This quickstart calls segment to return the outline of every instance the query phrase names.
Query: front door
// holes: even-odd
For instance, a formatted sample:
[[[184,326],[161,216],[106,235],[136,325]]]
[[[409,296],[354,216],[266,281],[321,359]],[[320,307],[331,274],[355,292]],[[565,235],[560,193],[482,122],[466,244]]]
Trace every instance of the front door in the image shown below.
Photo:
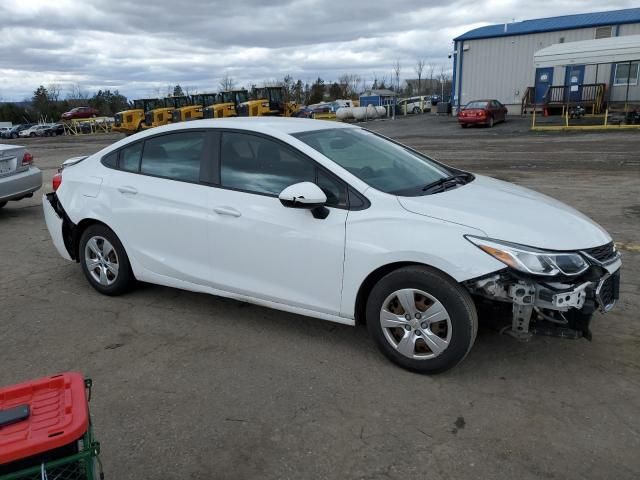
[[[346,187],[318,167],[314,162],[295,150],[271,138],[240,132],[223,132],[221,141],[219,187],[210,187],[208,203],[212,214],[210,225],[212,277],[210,282],[216,288],[272,302],[282,303],[338,316],[340,310],[347,210],[340,205],[346,206]],[[327,195],[330,205],[336,205],[325,219],[315,218],[309,210],[283,207],[277,196],[286,187],[302,181],[316,182]]]
[[[575,65],[573,66],[567,66],[565,73],[565,85],[567,88],[568,101],[572,103],[578,103],[582,101],[582,87],[584,82],[585,66],[583,65]]]
[[[554,67],[547,67],[543,68],[536,68],[535,91],[535,104],[542,104],[545,96],[549,88],[553,83],[553,79]]]

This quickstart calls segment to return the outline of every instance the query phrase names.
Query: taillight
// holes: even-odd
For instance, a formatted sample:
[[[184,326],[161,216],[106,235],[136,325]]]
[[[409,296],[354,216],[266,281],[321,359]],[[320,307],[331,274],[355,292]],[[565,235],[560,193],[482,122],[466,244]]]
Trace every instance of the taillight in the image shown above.
[[[23,156],[22,162],[22,166],[28,166],[33,164],[33,155],[28,152],[25,152]]]
[[[61,172],[54,174],[52,181],[52,188],[54,192],[59,188],[62,182],[62,174]]]

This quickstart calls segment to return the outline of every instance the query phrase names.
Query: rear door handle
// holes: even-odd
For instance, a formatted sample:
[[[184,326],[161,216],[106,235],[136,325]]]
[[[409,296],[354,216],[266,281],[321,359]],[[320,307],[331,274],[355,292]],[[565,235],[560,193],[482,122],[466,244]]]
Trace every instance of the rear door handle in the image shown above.
[[[241,216],[241,212],[231,207],[225,206],[214,207],[214,211],[220,215],[223,215],[235,217],[239,217]]]
[[[134,195],[138,193],[138,191],[136,188],[129,186],[120,186],[122,187],[118,187],[118,191],[123,194],[130,194]]]

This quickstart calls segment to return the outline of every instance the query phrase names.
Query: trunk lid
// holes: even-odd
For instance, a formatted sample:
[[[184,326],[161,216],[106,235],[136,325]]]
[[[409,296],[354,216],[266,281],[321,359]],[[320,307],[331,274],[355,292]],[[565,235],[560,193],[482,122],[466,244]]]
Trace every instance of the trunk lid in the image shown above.
[[[28,166],[22,167],[22,161],[25,151],[25,147],[21,146],[0,144],[0,177],[4,177],[9,176],[21,171],[28,169]]]

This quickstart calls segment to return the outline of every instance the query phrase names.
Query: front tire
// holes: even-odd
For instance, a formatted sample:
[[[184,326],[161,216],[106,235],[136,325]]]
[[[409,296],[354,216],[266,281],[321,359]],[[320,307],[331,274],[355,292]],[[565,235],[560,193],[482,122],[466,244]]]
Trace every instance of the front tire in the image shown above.
[[[5,206],[7,205],[7,201],[3,201],[1,202],[0,203],[0,209],[1,209]]]
[[[78,255],[83,272],[92,287],[102,294],[112,296],[120,295],[130,290],[135,280],[130,265],[126,252],[120,241],[114,232],[106,226],[97,224],[88,227],[81,236]]]
[[[413,266],[395,270],[379,280],[371,291],[366,304],[366,318],[368,330],[382,353],[399,366],[419,373],[432,374],[443,372],[455,366],[465,358],[474,343],[477,332],[477,313],[471,296],[462,286],[439,271],[429,267]]]
[[[414,114],[418,114],[422,112],[421,111],[419,107],[414,107],[413,112]]]

